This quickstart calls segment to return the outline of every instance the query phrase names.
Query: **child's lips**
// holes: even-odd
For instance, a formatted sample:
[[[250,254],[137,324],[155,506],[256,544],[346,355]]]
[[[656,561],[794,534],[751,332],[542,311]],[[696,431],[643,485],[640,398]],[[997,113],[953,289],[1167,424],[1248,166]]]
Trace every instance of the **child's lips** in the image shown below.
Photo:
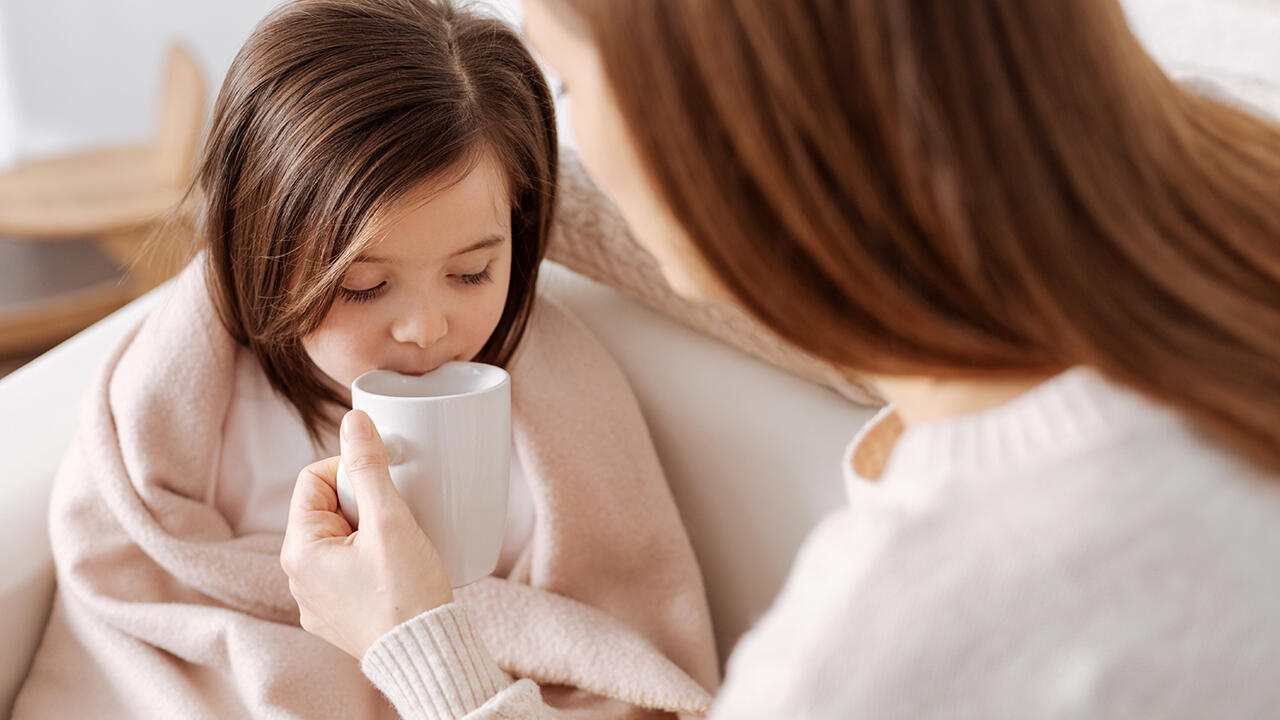
[[[440,367],[444,362],[425,365],[418,365],[401,367],[392,369],[402,374],[416,377],[424,375]]]
[[[425,364],[413,363],[407,363],[402,366],[389,366],[387,369],[393,370],[402,374],[413,376],[421,376],[433,371],[450,361],[462,360],[461,356],[454,357],[448,357]]]

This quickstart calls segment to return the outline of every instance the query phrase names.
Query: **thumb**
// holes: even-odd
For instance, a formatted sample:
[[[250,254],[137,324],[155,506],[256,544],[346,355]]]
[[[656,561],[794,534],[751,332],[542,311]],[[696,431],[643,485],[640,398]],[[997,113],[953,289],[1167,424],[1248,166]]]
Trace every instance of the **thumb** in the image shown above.
[[[389,471],[388,455],[381,437],[369,416],[362,410],[351,410],[343,417],[340,434],[341,464],[345,473],[350,480],[358,509],[361,530],[377,530],[389,516],[409,511],[392,480]]]

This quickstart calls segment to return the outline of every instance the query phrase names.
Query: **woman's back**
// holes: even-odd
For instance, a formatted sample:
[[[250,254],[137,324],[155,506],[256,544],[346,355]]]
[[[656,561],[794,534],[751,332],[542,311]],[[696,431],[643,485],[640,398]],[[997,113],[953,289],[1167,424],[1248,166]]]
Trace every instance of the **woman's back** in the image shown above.
[[[899,437],[879,479],[867,479],[853,469],[894,439],[872,427],[845,463],[850,505],[832,516],[809,538],[776,605],[733,655],[718,709],[723,717],[918,717],[1264,717],[1280,700],[1280,691],[1268,692],[1263,670],[1280,664],[1280,617],[1273,605],[1280,592],[1280,483],[1195,430],[1173,414],[1083,369],[1073,369],[995,410],[913,426]]]

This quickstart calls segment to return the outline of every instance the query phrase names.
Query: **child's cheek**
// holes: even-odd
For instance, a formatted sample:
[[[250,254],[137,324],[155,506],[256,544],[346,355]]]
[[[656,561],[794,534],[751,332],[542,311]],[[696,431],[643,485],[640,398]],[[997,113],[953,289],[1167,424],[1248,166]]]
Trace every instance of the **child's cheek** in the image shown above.
[[[377,341],[377,328],[372,318],[361,316],[367,315],[348,305],[335,304],[318,329],[304,340],[304,346],[315,365],[333,380],[344,386],[349,386],[354,379],[364,372],[381,366]]]

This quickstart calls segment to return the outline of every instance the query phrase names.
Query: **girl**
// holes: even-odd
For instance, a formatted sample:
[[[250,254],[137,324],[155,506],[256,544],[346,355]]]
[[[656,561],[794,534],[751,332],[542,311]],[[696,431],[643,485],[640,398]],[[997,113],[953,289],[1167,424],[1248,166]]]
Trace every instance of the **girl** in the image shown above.
[[[553,105],[540,71],[515,34],[498,21],[429,0],[305,0],[286,5],[263,20],[236,58],[220,93],[191,192],[204,248],[152,312],[110,357],[86,404],[77,439],[56,481],[50,522],[60,587],[41,648],[15,709],[15,717],[393,717],[394,711],[348,658],[305,633],[278,558],[296,469],[336,451],[335,421],[349,406],[350,381],[375,367],[421,375],[452,359],[505,365],[512,374],[515,457],[507,535],[496,575],[459,590],[505,671],[544,683],[548,701],[586,717],[646,717],[705,710],[717,676],[709,619],[699,573],[634,400],[615,365],[577,322],[535,293],[554,205],[557,163]],[[588,517],[582,507],[643,508],[629,517]]]
[[[1114,0],[741,0],[737,2],[525,0],[527,36],[572,88],[582,157],[674,284],[688,294],[732,299],[792,343],[852,372],[872,373],[894,405],[854,440],[843,466],[849,501],[813,530],[773,608],[735,649],[713,718],[1258,718],[1275,716],[1280,693],[1270,676],[1280,657],[1280,194],[1280,127],[1174,85],[1140,47]],[[322,594],[335,568],[310,562],[325,488],[304,475],[297,486],[297,512],[284,550],[296,595],[323,635],[338,644],[353,631],[376,638],[364,661],[374,679],[392,688],[406,718],[553,718],[529,681],[485,684],[473,704],[441,713],[430,703],[492,674],[476,663],[482,640],[408,646],[470,617],[433,584],[387,599],[355,585]],[[412,529],[385,532],[374,552],[335,564],[346,573],[431,564]],[[391,602],[423,612],[397,626],[352,610]],[[343,437],[344,456],[378,455],[375,435]],[[395,497],[382,464],[366,464],[365,483]]]

